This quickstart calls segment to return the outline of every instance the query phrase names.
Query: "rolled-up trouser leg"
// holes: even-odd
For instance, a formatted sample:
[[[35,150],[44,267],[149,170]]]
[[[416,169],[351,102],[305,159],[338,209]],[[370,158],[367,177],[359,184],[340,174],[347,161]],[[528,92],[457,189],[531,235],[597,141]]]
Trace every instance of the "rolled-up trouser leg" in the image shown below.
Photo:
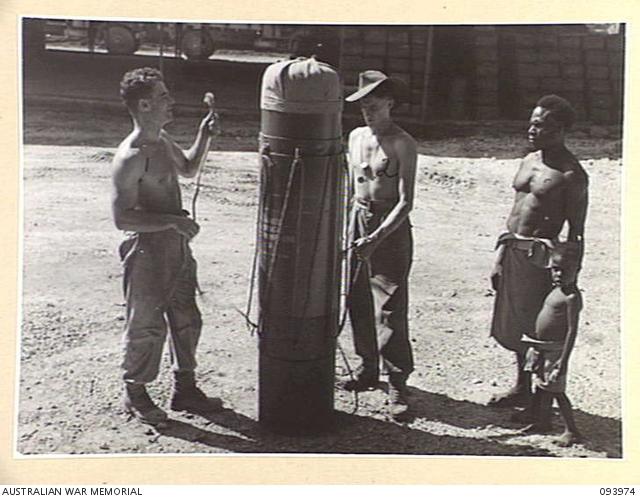
[[[170,351],[172,370],[176,372],[194,371],[197,365],[195,356],[202,326],[201,315],[195,303],[190,307],[171,307],[168,312],[168,316],[170,327]]]
[[[142,384],[151,382],[157,377],[167,328],[164,316],[163,301],[157,296],[144,294],[144,280],[135,281],[131,278],[125,285],[127,292],[127,320],[124,335],[124,360],[121,367],[124,369],[123,378],[125,382]]]
[[[167,331],[165,315],[167,302],[166,298],[169,280],[174,267],[180,265],[180,239],[174,236],[172,240],[167,237],[168,232],[138,234],[123,241],[119,249],[124,268],[124,292],[126,303],[126,321],[123,341],[124,345],[123,376],[125,382],[142,384],[152,382],[157,376]]]
[[[167,316],[169,321],[170,339],[170,353],[173,372],[181,372],[194,371],[196,367],[196,350],[202,327],[202,318],[195,299],[196,279],[196,267],[195,260],[188,254],[185,266],[182,270],[177,279],[173,295],[167,311]]]

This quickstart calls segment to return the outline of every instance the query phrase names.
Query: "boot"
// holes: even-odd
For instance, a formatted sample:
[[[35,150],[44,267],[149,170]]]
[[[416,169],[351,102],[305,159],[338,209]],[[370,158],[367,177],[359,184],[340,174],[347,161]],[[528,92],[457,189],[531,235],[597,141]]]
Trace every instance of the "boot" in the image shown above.
[[[174,387],[170,404],[170,408],[175,411],[185,411],[198,414],[201,413],[209,413],[218,412],[223,409],[223,404],[220,398],[209,398],[196,386],[194,372],[174,372]]]
[[[378,370],[374,367],[370,367],[362,363],[356,370],[353,376],[353,378],[348,380],[343,383],[343,388],[348,391],[364,391],[377,388],[379,380],[379,375]]]
[[[408,377],[407,375],[400,373],[391,373],[389,376],[388,395],[389,401],[389,410],[392,418],[400,421],[406,418],[409,408],[407,397],[406,381]]]
[[[161,409],[152,401],[147,392],[144,384],[126,383],[123,404],[125,411],[144,424],[154,425],[159,425],[167,422],[168,418],[166,412]]]

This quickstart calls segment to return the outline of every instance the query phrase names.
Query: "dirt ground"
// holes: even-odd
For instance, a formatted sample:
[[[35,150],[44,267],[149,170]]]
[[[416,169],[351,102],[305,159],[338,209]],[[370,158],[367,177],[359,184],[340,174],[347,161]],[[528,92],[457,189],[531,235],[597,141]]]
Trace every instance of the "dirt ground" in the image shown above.
[[[568,140],[591,177],[590,204],[586,232],[587,249],[580,283],[586,301],[578,341],[571,362],[568,393],[575,407],[577,424],[589,440],[566,450],[553,444],[553,435],[517,436],[518,425],[510,422],[510,411],[485,406],[492,393],[508,388],[515,368],[513,356],[488,337],[493,298],[487,279],[496,237],[502,231],[513,197],[510,185],[522,144],[518,134],[502,134],[491,126],[468,137],[421,141],[414,215],[415,258],[411,278],[410,325],[417,369],[409,380],[413,420],[400,424],[387,419],[383,389],[360,394],[356,413],[354,396],[336,388],[337,425],[334,433],[306,438],[282,437],[261,430],[257,422],[257,338],[249,333],[238,311],[246,306],[254,244],[259,166],[255,149],[258,123],[237,116],[227,121],[225,131],[208,157],[198,209],[202,229],[192,246],[199,263],[204,328],[199,350],[198,382],[210,395],[223,397],[228,410],[209,419],[170,412],[173,423],[161,433],[127,418],[120,408],[121,386],[119,365],[124,312],[121,285],[122,271],[115,252],[122,235],[113,226],[109,210],[110,162],[116,144],[130,126],[124,115],[95,112],[89,122],[81,111],[32,105],[25,111],[24,184],[23,293],[17,450],[25,454],[290,453],[470,455],[500,456],[622,457],[620,330],[620,199],[622,168],[619,140],[575,135]],[[170,389],[169,364],[165,356],[159,379],[149,387],[153,398],[166,408]],[[180,117],[170,129],[185,146],[196,126],[196,117]],[[352,366],[356,364],[348,326],[338,341]],[[190,203],[194,183],[183,183],[185,204]],[[337,354],[337,374],[346,372],[342,357]],[[561,420],[556,413],[553,433],[561,432]]]

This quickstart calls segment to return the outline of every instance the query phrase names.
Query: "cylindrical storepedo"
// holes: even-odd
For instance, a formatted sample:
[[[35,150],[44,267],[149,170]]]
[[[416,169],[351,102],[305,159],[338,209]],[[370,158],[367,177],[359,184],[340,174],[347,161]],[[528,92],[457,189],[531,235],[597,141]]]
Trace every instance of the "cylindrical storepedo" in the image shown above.
[[[260,209],[258,230],[259,258],[259,419],[261,424],[272,431],[287,434],[310,434],[320,432],[331,426],[333,420],[335,339],[338,325],[344,172],[341,133],[342,90],[337,73],[328,65],[312,59],[299,59],[273,64],[266,69],[262,79],[260,148],[261,158]]]

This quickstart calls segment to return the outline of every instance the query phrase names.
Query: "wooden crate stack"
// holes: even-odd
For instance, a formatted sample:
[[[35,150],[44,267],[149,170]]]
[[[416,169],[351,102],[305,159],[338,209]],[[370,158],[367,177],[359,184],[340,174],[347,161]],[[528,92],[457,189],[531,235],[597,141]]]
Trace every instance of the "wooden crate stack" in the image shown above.
[[[616,123],[621,117],[623,86],[623,36],[589,32],[584,25],[504,26],[470,26],[473,47],[471,81],[466,82],[471,90],[471,116],[478,120],[491,120],[508,118],[527,119],[537,100],[544,94],[555,93],[568,99],[576,109],[579,119],[597,123]],[[345,26],[343,34],[340,67],[347,93],[357,88],[358,73],[366,69],[378,69],[403,80],[410,86],[411,102],[396,109],[396,115],[418,122],[430,118],[428,100],[439,97],[425,90],[429,26]],[[500,93],[506,90],[515,95],[515,112],[505,111]],[[504,43],[508,44],[509,61],[503,59]],[[432,50],[447,50],[434,45]],[[433,30],[448,28],[437,26]]]
[[[555,93],[569,100],[576,110],[579,120],[585,120],[597,123],[612,123],[620,118],[622,90],[623,56],[622,35],[614,35],[588,33],[582,25],[568,26],[539,26],[534,33],[514,35],[516,46],[514,80],[520,94],[521,116],[526,118],[539,97],[545,94]]]
[[[427,47],[427,27],[423,26],[382,27],[360,26],[345,26],[340,65],[346,93],[350,93],[357,88],[359,72],[368,69],[378,69],[390,76],[399,78],[406,82],[411,91],[410,102],[397,108],[395,115],[417,119],[421,117],[425,74],[424,76]]]
[[[474,117],[479,120],[494,120],[501,118],[498,100],[499,87],[498,82],[498,35],[495,26],[474,26],[473,31],[473,52],[475,64],[474,99]]]

